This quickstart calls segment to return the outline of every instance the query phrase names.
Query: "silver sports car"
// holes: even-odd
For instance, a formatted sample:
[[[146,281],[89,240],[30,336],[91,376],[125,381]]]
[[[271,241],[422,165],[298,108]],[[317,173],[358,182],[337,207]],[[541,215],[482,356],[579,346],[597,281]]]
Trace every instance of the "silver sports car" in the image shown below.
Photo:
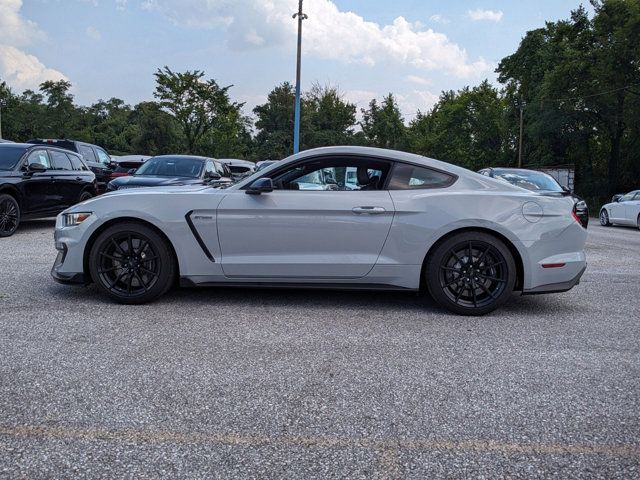
[[[586,267],[584,248],[586,233],[575,213],[572,199],[543,196],[444,162],[402,152],[359,147],[332,147],[306,151],[277,163],[224,190],[207,187],[142,188],[112,193],[79,204],[58,215],[54,243],[59,252],[52,270],[53,278],[64,283],[96,283],[99,289],[118,302],[136,304],[154,300],[178,282],[184,286],[267,286],[414,291],[426,288],[439,304],[454,312],[467,315],[482,315],[505,303],[514,291],[531,294],[567,291],[578,283]]]
[[[620,196],[610,203],[603,206],[600,211],[600,223],[604,226],[609,226],[613,224],[640,227],[640,190],[636,190]]]

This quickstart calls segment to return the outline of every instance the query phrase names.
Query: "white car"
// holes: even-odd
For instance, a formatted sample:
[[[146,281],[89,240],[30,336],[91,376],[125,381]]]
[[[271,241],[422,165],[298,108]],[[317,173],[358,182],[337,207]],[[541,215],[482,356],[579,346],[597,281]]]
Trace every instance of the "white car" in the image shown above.
[[[605,205],[601,208],[599,216],[601,225],[606,226],[614,224],[618,225],[635,226],[640,229],[640,190],[635,190],[619,197],[616,201]]]
[[[407,153],[362,147],[331,147],[306,151],[278,162],[228,188],[194,187],[164,187],[122,190],[77,205],[58,215],[54,243],[59,252],[51,273],[61,283],[96,283],[99,289],[118,302],[133,304],[151,301],[168,291],[178,281],[185,286],[266,286],[411,291],[427,289],[439,304],[458,314],[482,315],[506,302],[514,291],[533,294],[567,291],[578,283],[586,267],[584,248],[587,234],[578,219],[572,199],[543,196],[447,163]],[[356,170],[355,185],[346,186],[346,172]],[[309,181],[321,189],[307,190],[299,186]]]

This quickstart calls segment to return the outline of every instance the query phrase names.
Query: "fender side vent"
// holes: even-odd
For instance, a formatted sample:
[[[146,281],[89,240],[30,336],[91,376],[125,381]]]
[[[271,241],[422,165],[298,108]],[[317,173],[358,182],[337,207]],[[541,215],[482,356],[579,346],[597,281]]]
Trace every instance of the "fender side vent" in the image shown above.
[[[204,242],[194,225],[191,218],[193,211],[191,211],[186,214],[185,219],[194,237],[204,253],[210,261],[215,262],[215,259]]]

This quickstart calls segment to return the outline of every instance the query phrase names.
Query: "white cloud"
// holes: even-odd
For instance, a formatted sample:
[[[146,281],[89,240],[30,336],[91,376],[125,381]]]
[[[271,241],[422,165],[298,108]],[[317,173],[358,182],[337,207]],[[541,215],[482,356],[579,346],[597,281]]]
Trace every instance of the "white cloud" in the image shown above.
[[[434,14],[429,17],[429,20],[435,23],[444,24],[449,24],[450,20],[447,18],[439,14]]]
[[[39,61],[37,57],[26,53],[14,47],[0,44],[0,77],[4,80],[11,86],[21,89],[36,89],[41,82],[48,80],[61,80],[66,78],[61,72],[48,68]]]
[[[0,0],[0,57],[0,78],[6,81],[11,86],[18,89],[35,88],[45,80],[58,80],[66,78],[63,74],[42,64],[38,58],[25,52],[21,49],[32,42],[45,39],[46,35],[39,29],[35,23],[23,18],[20,12],[22,5],[22,0]]]
[[[88,26],[85,31],[85,32],[90,39],[97,41],[101,39],[101,34],[99,30],[96,27],[92,26]]]
[[[485,21],[500,22],[503,17],[503,12],[499,10],[498,11],[477,9],[475,10],[469,10],[467,13],[468,17],[475,21]]]
[[[341,11],[332,0],[316,0],[305,3],[305,12],[310,18],[304,22],[304,35],[303,48],[306,55],[347,63],[372,66],[380,64],[397,65],[406,65],[423,70],[437,70],[461,78],[479,77],[492,70],[493,66],[481,58],[474,61],[469,59],[466,51],[442,34],[408,21],[403,17],[396,18],[391,24],[381,25],[367,20],[353,12]],[[291,17],[297,9],[297,0],[145,0],[142,6],[146,10],[158,12],[185,26],[210,29],[223,27],[227,29],[229,47],[237,49],[252,49],[287,44],[293,47],[297,24]]]

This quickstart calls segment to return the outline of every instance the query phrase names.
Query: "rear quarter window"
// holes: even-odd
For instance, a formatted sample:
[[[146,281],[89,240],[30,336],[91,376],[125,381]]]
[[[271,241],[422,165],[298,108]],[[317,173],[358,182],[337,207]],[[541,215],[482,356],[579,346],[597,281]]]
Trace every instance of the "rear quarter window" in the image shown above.
[[[440,171],[424,167],[414,165],[398,163],[394,168],[390,179],[388,189],[391,190],[404,190],[421,189],[444,188],[453,184],[457,178],[456,176]]]

